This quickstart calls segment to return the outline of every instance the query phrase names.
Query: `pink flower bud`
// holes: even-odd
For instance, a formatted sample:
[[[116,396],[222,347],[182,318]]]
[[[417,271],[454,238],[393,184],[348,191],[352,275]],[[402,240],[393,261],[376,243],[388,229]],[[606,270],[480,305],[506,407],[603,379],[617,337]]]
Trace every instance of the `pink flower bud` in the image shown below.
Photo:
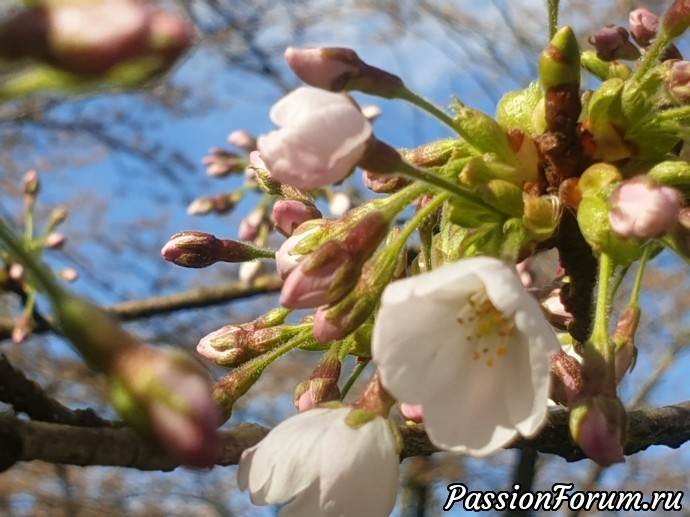
[[[285,199],[278,199],[273,206],[272,216],[276,229],[284,235],[288,236],[292,235],[296,228],[306,221],[322,218],[321,212],[311,203],[299,200]]]
[[[662,24],[663,30],[665,30],[670,38],[675,38],[683,34],[690,24],[690,0],[674,0],[665,13],[663,17]]]
[[[223,177],[233,173],[243,172],[246,164],[246,160],[237,154],[215,147],[209,148],[209,156],[204,157],[201,162],[206,167],[206,171],[209,176],[216,177]]]
[[[282,279],[284,279],[297,267],[300,262],[304,259],[305,255],[296,253],[294,249],[302,240],[317,231],[319,227],[309,228],[305,228],[304,231],[297,231],[281,245],[276,255],[276,267]]]
[[[193,231],[185,231],[173,235],[161,250],[162,259],[184,267],[199,268],[207,267],[219,261],[224,249],[223,241],[208,233]]]
[[[204,370],[193,360],[178,350],[137,346],[118,355],[108,375],[115,405],[126,420],[143,432],[152,432],[170,455],[186,465],[197,467],[208,467],[218,459],[221,451],[217,428],[220,423],[220,412],[212,396],[212,385]]]
[[[625,461],[623,448],[626,432],[626,417],[625,410],[617,398],[598,396],[581,402],[571,409],[570,420],[570,428],[572,437],[588,457],[603,466],[607,466]]]
[[[342,180],[349,175],[365,153],[372,135],[371,125],[349,96],[311,88],[299,88],[286,96],[273,106],[270,114],[271,120],[281,128],[259,137],[257,143],[261,156],[273,178],[279,182],[306,190],[325,186]]]
[[[421,404],[411,404],[402,402],[400,405],[400,412],[403,417],[407,420],[419,424],[423,423],[424,417],[423,408]]]
[[[674,188],[659,185],[653,180],[646,176],[638,176],[623,183],[612,196],[609,217],[611,231],[621,238],[631,238],[644,239],[660,237],[674,227],[678,219],[680,209],[682,205],[682,194]]]
[[[644,8],[639,8],[630,12],[629,17],[629,25],[630,31],[633,37],[638,44],[643,47],[649,46],[651,40],[655,38],[659,27],[659,17],[655,14]]]
[[[247,262],[244,262],[240,264],[238,275],[240,282],[246,285],[251,285],[265,270],[264,263],[259,261],[251,261]]]
[[[236,130],[229,134],[227,138],[228,142],[250,153],[256,150],[256,140],[248,131],[244,130]]]
[[[67,282],[71,283],[77,280],[79,276],[78,271],[73,268],[68,268],[63,269],[58,272],[58,276]]]
[[[191,43],[193,38],[192,28],[181,18],[157,11],[145,3],[134,0],[106,0],[87,2],[72,0],[57,2],[44,2],[23,11],[0,25],[0,55],[8,59],[34,58],[76,75],[97,76],[107,73],[118,66],[136,60],[149,59],[155,67],[152,72],[159,72],[170,66]]]
[[[409,184],[410,180],[402,176],[382,174],[377,174],[368,170],[364,170],[362,177],[364,185],[375,193],[392,193],[396,192]]]
[[[23,281],[25,273],[25,269],[23,265],[19,263],[12,263],[9,269],[8,274],[9,278],[18,283],[20,283]]]
[[[247,241],[254,241],[259,235],[261,228],[265,221],[265,211],[261,208],[253,210],[245,217],[240,222],[238,233],[240,239]]]
[[[40,188],[40,181],[38,173],[34,170],[30,170],[24,175],[23,184],[23,191],[25,195],[30,196],[35,196],[38,192]]]
[[[594,33],[588,40],[596,49],[598,57],[604,60],[609,61],[617,59],[627,59],[632,60],[637,59],[640,55],[639,51],[629,40],[629,35],[627,30],[622,27],[612,25],[608,25]]]
[[[690,62],[686,61],[676,61],[672,63],[670,76],[666,84],[666,90],[671,97],[677,102],[681,104],[690,104]]]
[[[291,68],[303,81],[312,86],[335,92],[345,90],[356,90],[387,98],[395,98],[405,89],[402,80],[393,74],[367,64],[351,49],[345,48],[324,48],[298,49],[290,47],[285,51],[285,58]]]
[[[66,238],[64,234],[56,232],[52,232],[47,236],[44,244],[46,248],[51,249],[57,250],[62,249],[66,241]]]
[[[213,199],[207,196],[203,196],[196,199],[188,206],[187,211],[187,215],[204,215],[208,214],[212,212],[214,208]]]

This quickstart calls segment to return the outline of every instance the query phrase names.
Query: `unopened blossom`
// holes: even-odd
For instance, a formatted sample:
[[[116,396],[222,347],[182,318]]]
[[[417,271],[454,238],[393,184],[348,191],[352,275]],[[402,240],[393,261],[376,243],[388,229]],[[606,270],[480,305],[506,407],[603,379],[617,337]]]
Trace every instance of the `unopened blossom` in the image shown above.
[[[560,349],[559,341],[543,316],[540,306],[524,289],[515,270],[496,258],[478,257],[459,261],[420,275],[393,282],[384,291],[375,323],[372,341],[372,357],[378,368],[383,385],[399,402],[422,405],[426,430],[432,442],[443,449],[480,456],[492,453],[518,436],[532,436],[538,431],[546,416],[550,381],[549,366],[550,354]]]
[[[61,269],[58,273],[58,276],[64,280],[71,283],[77,280],[79,276],[78,271],[70,267]]]
[[[639,8],[630,12],[629,17],[629,24],[630,32],[637,43],[643,47],[648,46],[653,38],[656,37],[659,25],[659,17],[655,14],[644,8]]]
[[[44,244],[46,248],[58,250],[56,249],[62,249],[66,241],[66,237],[64,234],[57,232],[51,232],[46,238]]]
[[[399,460],[396,439],[387,420],[366,411],[343,408],[317,408],[300,413],[280,423],[257,445],[243,452],[239,463],[238,480],[239,487],[250,492],[252,502],[257,505],[283,504],[279,516],[387,517],[394,508],[399,481]]]
[[[253,210],[240,221],[238,233],[239,238],[246,241],[253,241],[258,237],[262,226],[265,220],[265,212],[261,207]]]
[[[588,399],[581,400],[576,406],[571,409],[569,425],[572,437],[588,457],[603,466],[607,466],[625,461],[623,445],[625,443],[627,419],[625,411],[618,398],[599,395]]]
[[[238,275],[239,281],[246,285],[251,285],[257,277],[264,273],[265,270],[264,263],[259,261],[250,261],[246,262],[242,262],[239,267]]]
[[[632,60],[637,59],[640,55],[639,51],[629,40],[629,34],[627,30],[619,26],[609,25],[592,34],[588,41],[596,48],[597,54],[603,60],[625,59]]]
[[[671,67],[670,77],[668,79],[665,86],[668,93],[676,102],[686,105],[690,103],[690,62],[686,61],[674,61]]]
[[[223,177],[233,173],[243,172],[247,161],[241,156],[223,149],[213,147],[209,149],[209,155],[203,158],[201,162],[206,167],[206,171],[209,176],[216,177]]]
[[[220,455],[221,449],[219,437],[216,430],[220,424],[219,411],[212,396],[212,386],[207,374],[195,361],[179,350],[159,347],[135,346],[119,353],[114,359],[108,378],[114,404],[126,420],[141,432],[154,435],[167,452],[185,465],[200,467],[212,465]]]
[[[256,140],[248,131],[244,130],[236,130],[229,134],[227,138],[228,142],[248,152],[256,151]]]
[[[309,220],[321,218],[322,214],[313,204],[301,200],[289,199],[279,199],[273,204],[272,217],[276,229],[286,236],[290,236],[301,224]]]
[[[678,219],[679,212],[682,205],[682,196],[679,191],[671,187],[660,185],[647,176],[638,176],[623,183],[612,196],[610,203],[609,223],[612,232],[621,238],[631,238],[644,239],[660,237],[674,227]]]
[[[348,176],[363,156],[372,136],[371,125],[354,101],[346,94],[334,93],[314,88],[302,87],[284,97],[271,109],[270,119],[281,128],[259,137],[257,143],[261,156],[273,178],[282,183],[302,189],[312,189],[338,182]]]
[[[280,247],[276,254],[276,264],[277,270],[283,280],[297,267],[300,262],[304,259],[305,255],[295,252],[295,247],[305,238],[317,231],[318,227],[314,227],[293,233]]]
[[[342,217],[352,206],[352,201],[350,197],[346,193],[342,192],[336,192],[329,198],[329,202],[328,204],[331,215],[337,218]]]

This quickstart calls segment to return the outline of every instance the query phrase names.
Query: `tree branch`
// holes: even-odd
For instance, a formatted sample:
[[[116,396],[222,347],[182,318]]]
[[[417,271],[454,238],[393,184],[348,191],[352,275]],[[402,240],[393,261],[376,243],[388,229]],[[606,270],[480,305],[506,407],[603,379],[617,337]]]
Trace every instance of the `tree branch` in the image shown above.
[[[15,416],[0,416],[0,472],[9,469],[15,462],[40,460],[59,464],[120,466],[142,470],[172,470],[179,466],[129,428],[119,427],[89,428],[50,423],[18,420]],[[632,455],[656,444],[676,448],[690,440],[690,400],[676,405],[629,412],[629,427],[625,455]],[[585,458],[584,453],[570,440],[566,411],[558,410],[551,413],[545,426],[537,437],[529,440],[521,439],[512,444],[510,448],[530,447],[540,452],[561,456],[568,461],[577,461]],[[223,454],[218,464],[223,466],[237,464],[242,451],[256,444],[268,433],[268,429],[255,424],[243,424],[221,432],[224,445]],[[439,451],[428,439],[422,426],[405,427],[401,428],[405,443],[401,457],[428,455]]]
[[[265,275],[258,278],[250,285],[236,281],[215,286],[198,288],[169,295],[129,301],[105,307],[109,312],[122,321],[129,321],[195,308],[201,308],[240,299],[245,299],[264,294],[274,293],[280,290],[282,282],[278,275]],[[10,339],[14,322],[8,318],[0,318],[0,340]],[[40,333],[49,330],[49,326],[35,321],[34,333]]]

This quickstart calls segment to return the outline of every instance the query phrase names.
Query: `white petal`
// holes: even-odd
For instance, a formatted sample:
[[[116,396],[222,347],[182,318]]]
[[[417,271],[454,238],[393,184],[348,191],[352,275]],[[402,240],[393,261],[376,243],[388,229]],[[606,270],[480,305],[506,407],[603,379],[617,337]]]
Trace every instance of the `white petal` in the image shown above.
[[[349,427],[345,422],[345,417],[350,410],[342,409],[343,417],[335,422],[321,444],[321,505],[325,515],[332,517],[387,517],[394,508],[399,482],[399,458],[396,448],[396,442],[388,423],[382,418],[378,417],[356,429]]]
[[[289,418],[278,425],[257,445],[243,452],[239,463],[238,484],[241,490],[249,489],[253,503],[260,505],[285,503],[312,484],[318,476],[318,455],[313,453],[324,432],[331,423],[330,413],[334,410],[326,409],[313,409]]]
[[[320,492],[318,478],[307,488],[299,494],[291,501],[280,509],[279,513],[279,517],[320,517],[325,515],[322,511],[320,505]]]

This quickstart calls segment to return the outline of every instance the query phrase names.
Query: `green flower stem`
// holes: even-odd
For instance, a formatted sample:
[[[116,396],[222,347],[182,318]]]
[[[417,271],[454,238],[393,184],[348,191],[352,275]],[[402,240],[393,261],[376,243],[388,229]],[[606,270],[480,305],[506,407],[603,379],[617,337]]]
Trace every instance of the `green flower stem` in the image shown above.
[[[407,88],[403,87],[399,93],[398,98],[405,100],[425,111],[430,114],[449,127],[455,132],[457,132],[457,128],[454,123],[452,117],[451,117],[435,105]]]
[[[668,45],[673,41],[671,39],[666,31],[662,30],[651,46],[644,55],[636,70],[630,80],[634,82],[640,82],[647,74],[652,66],[659,58]]]
[[[603,252],[600,257],[598,285],[597,290],[597,299],[594,324],[592,334],[589,342],[599,353],[606,364],[612,367],[614,358],[613,351],[609,337],[609,318],[610,298],[609,294],[610,290],[610,282],[614,268],[614,263],[610,256]]]
[[[547,0],[548,17],[549,33],[549,40],[553,39],[554,36],[558,28],[559,2],[559,0]]]
[[[371,207],[380,211],[390,222],[411,203],[416,199],[425,194],[429,189],[427,185],[418,183],[414,183],[409,185],[397,192],[387,197],[376,200],[371,203]]]
[[[499,210],[484,201],[480,197],[443,177],[432,173],[426,170],[418,168],[407,162],[403,162],[399,173],[408,177],[439,188],[446,192],[472,204],[483,208],[493,213],[500,214]]]
[[[644,272],[652,251],[652,247],[648,245],[643,247],[643,253],[639,261],[639,265],[635,277],[630,297],[629,306],[635,308],[639,308],[639,302],[641,291]]]
[[[23,243],[15,235],[4,220],[0,217],[0,242],[4,242],[12,256],[21,263],[30,273],[37,284],[37,287],[44,291],[55,303],[62,298],[64,292],[57,282],[53,274],[28,251]]]
[[[346,382],[341,391],[341,400],[344,400],[347,395],[355,383],[361,375],[369,362],[368,360],[362,362],[358,364]]]

